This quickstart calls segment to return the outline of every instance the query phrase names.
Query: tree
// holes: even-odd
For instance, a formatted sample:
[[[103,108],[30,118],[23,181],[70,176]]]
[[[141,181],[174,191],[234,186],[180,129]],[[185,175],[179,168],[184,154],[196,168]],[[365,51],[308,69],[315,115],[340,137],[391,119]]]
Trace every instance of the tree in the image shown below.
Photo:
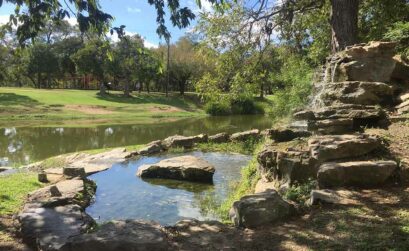
[[[110,66],[108,66],[112,61],[112,56],[111,47],[109,43],[105,41],[95,40],[91,40],[82,48],[75,53],[72,58],[75,63],[78,72],[84,74],[92,74],[98,81],[100,89],[100,94],[103,95],[105,94],[105,87],[106,79],[107,75],[106,70]]]
[[[332,53],[345,49],[347,46],[355,44],[358,42],[358,18],[359,0],[331,0],[331,13],[330,22],[332,30],[332,38],[331,42],[332,46]]]
[[[37,88],[45,87],[50,89],[51,85],[51,80],[52,76],[58,72],[58,60],[56,56],[49,46],[42,43],[38,43],[29,49],[29,59],[27,67],[27,71],[29,75],[33,76],[37,76],[36,81],[32,80]],[[44,75],[46,78],[46,84],[44,87]]]

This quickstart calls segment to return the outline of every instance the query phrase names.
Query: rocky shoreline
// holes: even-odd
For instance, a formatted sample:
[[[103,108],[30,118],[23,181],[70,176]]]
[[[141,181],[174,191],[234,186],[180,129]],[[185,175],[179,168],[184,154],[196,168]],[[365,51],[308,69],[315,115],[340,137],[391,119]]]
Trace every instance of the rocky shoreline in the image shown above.
[[[408,184],[409,168],[406,161],[392,152],[383,138],[371,133],[367,128],[386,128],[391,124],[390,116],[405,113],[409,96],[409,66],[393,54],[395,43],[373,42],[351,47],[329,58],[321,81],[315,85],[315,98],[308,110],[294,112],[294,119],[303,121],[297,125],[306,125],[302,130],[291,127],[269,129],[262,132],[255,130],[230,135],[223,133],[211,136],[202,134],[190,137],[176,135],[163,140],[151,142],[145,148],[131,152],[121,149],[95,155],[79,154],[71,156],[65,168],[47,169],[39,175],[39,181],[46,181],[52,184],[30,194],[26,204],[18,216],[23,239],[33,247],[43,250],[188,250],[179,240],[189,238],[189,247],[204,248],[208,245],[219,249],[223,247],[240,250],[246,250],[232,244],[232,240],[237,240],[243,237],[248,229],[267,228],[281,222],[289,221],[292,216],[300,215],[298,205],[283,198],[283,194],[292,187],[314,180],[317,185],[311,192],[309,204],[360,205],[355,189],[382,189],[390,184]],[[230,215],[235,227],[225,225],[219,222],[204,222],[193,220],[183,220],[174,226],[164,227],[152,222],[130,220],[109,222],[96,227],[93,221],[83,210],[90,202],[95,187],[86,177],[91,174],[108,169],[112,164],[125,161],[129,158],[142,155],[154,155],[175,147],[192,148],[195,144],[205,142],[221,143],[231,141],[242,141],[262,137],[270,139],[258,155],[259,171],[261,178],[258,182],[255,194],[247,195],[233,203]]]

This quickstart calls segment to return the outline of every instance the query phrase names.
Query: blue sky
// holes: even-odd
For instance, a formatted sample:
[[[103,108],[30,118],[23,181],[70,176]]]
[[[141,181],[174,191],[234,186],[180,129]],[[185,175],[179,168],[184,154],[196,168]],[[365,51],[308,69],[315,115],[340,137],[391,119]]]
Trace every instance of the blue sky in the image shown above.
[[[160,42],[164,43],[164,39],[160,40],[156,32],[156,11],[154,7],[148,4],[147,0],[100,0],[100,3],[103,10],[115,17],[113,26],[126,25],[126,30],[128,34],[137,33],[144,37],[148,46],[156,46]],[[192,22],[191,27],[181,30],[171,25],[167,14],[167,26],[171,33],[172,37],[171,42],[175,41],[180,37],[184,35],[186,31],[194,25],[195,21]],[[14,12],[14,7],[9,4],[4,4],[0,9],[0,24],[8,20],[8,15]],[[186,6],[192,9],[196,14],[200,11],[196,5],[194,0],[181,0],[181,6]],[[202,1],[202,9],[206,10],[210,10],[211,7],[208,1]]]

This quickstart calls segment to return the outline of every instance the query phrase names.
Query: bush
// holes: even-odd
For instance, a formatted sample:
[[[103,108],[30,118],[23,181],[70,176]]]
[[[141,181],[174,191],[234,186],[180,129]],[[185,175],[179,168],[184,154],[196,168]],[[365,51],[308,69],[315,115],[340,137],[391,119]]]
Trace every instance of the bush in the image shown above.
[[[214,116],[223,115],[227,115],[231,114],[231,110],[228,104],[224,102],[221,102],[211,101],[207,103],[206,104],[204,108],[206,112],[207,113]]]
[[[264,109],[262,105],[256,103],[253,98],[248,97],[245,97],[234,100],[231,100],[231,108],[232,114],[264,114]]]
[[[264,114],[264,107],[260,104],[256,103],[253,98],[247,97],[241,97],[237,99],[232,99],[229,101],[209,101],[205,106],[205,112],[213,116],[222,115],[239,114],[243,115],[248,114]]]

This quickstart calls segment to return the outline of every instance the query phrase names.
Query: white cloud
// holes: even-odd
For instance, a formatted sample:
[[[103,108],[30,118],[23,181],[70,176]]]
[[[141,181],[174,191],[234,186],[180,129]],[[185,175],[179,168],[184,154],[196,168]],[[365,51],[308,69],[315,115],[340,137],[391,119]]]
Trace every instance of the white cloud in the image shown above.
[[[132,13],[140,13],[141,11],[141,9],[137,8],[127,7],[127,12]]]
[[[119,39],[116,33],[115,32],[111,35],[112,34],[108,33],[107,36],[113,43],[115,43],[119,42]],[[148,41],[144,38],[144,46],[147,48],[158,48],[158,44],[153,43]],[[125,34],[126,35],[131,36],[136,35],[139,33],[126,31]]]
[[[146,48],[150,48],[150,49],[154,48],[158,48],[158,44],[155,44],[150,42],[146,40],[144,40],[144,45]]]
[[[201,0],[201,8],[198,7],[195,2],[194,2],[190,0],[187,3],[188,7],[192,9],[195,14],[198,14],[202,12],[208,12],[212,13],[214,11],[212,5],[212,3],[207,0]]]
[[[74,26],[78,24],[77,19],[76,17],[65,17],[64,20],[68,22],[71,26]]]
[[[9,19],[9,15],[0,15],[0,25],[4,25],[4,24],[8,23]]]

